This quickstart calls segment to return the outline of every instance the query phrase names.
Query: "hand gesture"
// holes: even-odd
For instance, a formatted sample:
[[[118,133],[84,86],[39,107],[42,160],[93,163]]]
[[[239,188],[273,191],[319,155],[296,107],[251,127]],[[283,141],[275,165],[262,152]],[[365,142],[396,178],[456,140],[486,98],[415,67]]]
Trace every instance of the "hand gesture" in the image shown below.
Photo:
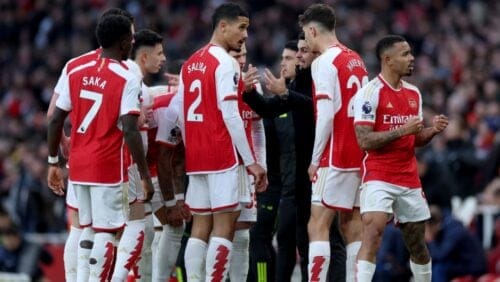
[[[259,164],[255,163],[254,163],[246,167],[249,173],[249,174],[253,175],[255,179],[255,188],[257,193],[264,192],[267,188],[267,177],[266,172]]]
[[[174,74],[165,72],[164,75],[165,76],[167,80],[167,84],[170,86],[178,86],[179,84],[179,76],[178,74]]]
[[[176,205],[171,207],[166,207],[167,223],[168,224],[174,227],[177,227],[182,226],[183,222],[183,219],[181,213],[181,209]]]
[[[447,116],[441,114],[434,117],[433,122],[433,129],[436,133],[440,133],[441,132],[447,127],[448,123],[448,117],[445,117]]]
[[[414,118],[411,118],[400,128],[401,132],[401,136],[410,135],[415,134],[419,132],[424,128],[422,120],[418,117],[412,117]]]
[[[285,79],[283,73],[284,75],[284,69],[281,70],[280,77],[275,77],[270,70],[266,68],[265,71],[264,75],[266,87],[269,91],[278,95],[282,95],[286,93],[287,91]]]
[[[59,166],[51,165],[49,165],[48,172],[47,180],[48,186],[56,195],[63,196],[65,187],[64,186],[64,179],[63,175],[62,170]]]
[[[185,204],[184,200],[177,200],[176,206],[179,208],[182,219],[186,221],[190,221],[192,216],[191,212]]]
[[[152,183],[151,178],[147,177],[147,178],[142,179],[142,184],[144,200],[145,202],[149,202],[152,198],[154,193],[154,187]]]
[[[314,183],[317,179],[317,174],[318,166],[316,165],[311,164],[308,169],[308,173],[310,181]]]
[[[249,64],[247,72],[243,74],[242,80],[244,85],[245,92],[250,92],[256,83],[258,83],[260,76],[258,72],[258,69],[251,64]]]

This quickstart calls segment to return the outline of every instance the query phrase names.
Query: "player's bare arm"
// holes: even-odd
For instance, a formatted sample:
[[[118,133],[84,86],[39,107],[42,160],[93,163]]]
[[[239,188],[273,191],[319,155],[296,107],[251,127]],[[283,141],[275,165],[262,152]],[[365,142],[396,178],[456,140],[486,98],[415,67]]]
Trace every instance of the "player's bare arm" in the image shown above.
[[[355,125],[355,131],[358,144],[362,150],[373,150],[381,148],[385,146],[395,140],[403,136],[415,134],[421,131],[423,127],[421,120],[417,117],[408,120],[408,122],[398,128],[393,130],[376,132],[374,131],[372,126],[362,125]]]
[[[407,247],[411,253],[415,255],[411,257],[412,261],[419,264],[424,264],[428,262],[430,258],[428,251],[425,244],[425,225],[423,221],[419,222],[411,222],[400,224],[400,228],[402,232],[403,237]]]
[[[139,130],[138,125],[138,116],[136,115],[128,114],[121,117],[121,121],[123,125],[123,129],[124,137],[126,143],[131,153],[133,160],[137,164],[139,172],[141,176],[143,186],[144,194],[144,200],[147,201],[151,200],[154,190],[150,175],[142,141]]]
[[[184,187],[175,187],[177,180],[174,162],[174,156],[179,149],[179,145],[175,146],[169,146],[161,145],[159,148],[159,154],[157,166],[158,168],[158,180],[163,200],[167,202],[173,202],[174,204],[170,206],[166,206],[167,210],[167,223],[175,227],[182,225],[183,216],[181,212],[181,208],[175,202],[175,195],[176,191],[183,193]]]
[[[49,157],[56,157],[58,154],[58,149],[61,138],[64,122],[68,114],[69,113],[58,108],[55,108],[50,118],[49,119],[47,137],[48,147],[49,153]],[[64,180],[62,170],[57,163],[55,164],[49,164],[47,180],[49,188],[56,194],[61,196],[64,195]]]
[[[443,115],[436,115],[433,120],[433,125],[432,127],[424,128],[420,133],[416,134],[415,145],[418,146],[424,146],[430,142],[434,136],[440,133],[447,127],[448,123],[448,117],[447,117]]]

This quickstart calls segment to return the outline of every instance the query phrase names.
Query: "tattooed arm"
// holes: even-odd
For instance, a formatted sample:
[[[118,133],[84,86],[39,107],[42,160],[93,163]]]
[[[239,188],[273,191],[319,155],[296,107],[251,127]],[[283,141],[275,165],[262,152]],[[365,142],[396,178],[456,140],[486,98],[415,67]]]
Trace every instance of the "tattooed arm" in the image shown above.
[[[381,148],[385,146],[395,140],[403,136],[414,134],[421,131],[423,126],[419,118],[411,118],[407,123],[396,129],[388,131],[383,131],[377,132],[373,131],[373,127],[365,125],[355,125],[355,131],[358,143],[358,144],[362,150],[372,150]]]

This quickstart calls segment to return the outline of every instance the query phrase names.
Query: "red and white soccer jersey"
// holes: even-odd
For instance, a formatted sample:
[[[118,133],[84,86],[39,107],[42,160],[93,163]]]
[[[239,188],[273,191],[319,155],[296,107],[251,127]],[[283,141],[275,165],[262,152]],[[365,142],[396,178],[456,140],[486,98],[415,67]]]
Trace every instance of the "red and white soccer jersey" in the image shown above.
[[[86,64],[99,58],[102,52],[101,48],[96,49],[74,58],[68,61],[64,67],[59,77],[55,87],[54,92],[58,94],[62,93],[67,82],[68,74],[75,68],[82,65]]]
[[[255,162],[244,132],[241,118],[237,104],[237,97],[238,85],[241,74],[237,62],[222,48],[211,43],[196,52],[184,63],[181,73],[178,94],[181,101],[181,122],[184,126],[183,135],[186,153],[186,174],[201,174],[222,172],[234,169],[238,164],[238,152],[246,166]]]
[[[317,116],[315,142],[313,152],[312,163],[318,165],[324,151],[329,151],[329,166],[335,169],[347,171],[359,170],[363,154],[357,144],[353,124],[354,115],[352,109],[353,98],[356,93],[368,79],[366,68],[363,62],[357,53],[342,45],[334,45],[325,51],[312,63],[312,75],[315,93]]]
[[[139,114],[139,99],[141,86],[139,80],[131,73],[127,69],[123,63],[106,58],[102,58],[75,68],[69,73],[67,82],[57,101],[56,106],[66,111],[70,111],[70,119],[72,124],[70,157],[69,162],[71,168],[69,178],[73,183],[87,185],[105,185],[114,186],[122,183],[125,166],[124,161],[124,141],[119,121],[120,116],[128,114]]]
[[[355,101],[355,125],[365,125],[372,126],[375,132],[393,130],[403,125],[412,117],[418,117],[422,118],[421,95],[417,87],[408,83],[403,81],[400,89],[394,89],[379,75],[362,88],[356,96]],[[400,186],[411,188],[417,188],[422,187],[418,176],[416,159],[414,153],[415,135],[408,135],[397,139],[383,147],[375,150],[367,151],[362,166],[362,182],[377,180]]]

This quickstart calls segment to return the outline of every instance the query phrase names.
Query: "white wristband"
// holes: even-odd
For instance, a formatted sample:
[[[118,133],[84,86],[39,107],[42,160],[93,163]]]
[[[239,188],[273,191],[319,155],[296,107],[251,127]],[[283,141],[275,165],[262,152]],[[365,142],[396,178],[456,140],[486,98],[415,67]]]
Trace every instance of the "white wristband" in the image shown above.
[[[175,199],[178,200],[184,200],[185,198],[184,199],[184,194],[182,193],[178,193],[180,194],[175,194]]]
[[[59,162],[59,158],[56,154],[56,156],[52,157],[54,156],[48,156],[48,163],[51,164],[58,164]]]
[[[164,201],[164,205],[167,207],[172,207],[176,205],[177,200],[175,198],[171,200]]]

